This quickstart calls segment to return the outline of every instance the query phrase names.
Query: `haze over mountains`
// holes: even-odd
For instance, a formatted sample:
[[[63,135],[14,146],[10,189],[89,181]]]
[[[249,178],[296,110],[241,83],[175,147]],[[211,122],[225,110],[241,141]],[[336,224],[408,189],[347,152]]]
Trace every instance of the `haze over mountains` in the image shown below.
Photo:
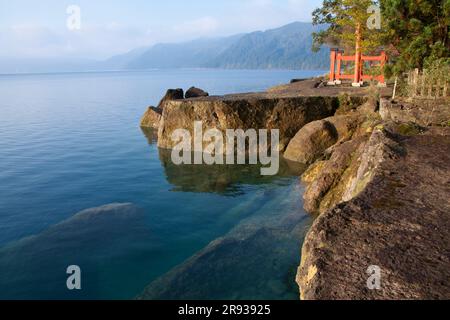
[[[157,44],[151,47],[135,49],[125,54],[114,56],[105,61],[52,59],[0,61],[0,73],[64,72],[77,71],[135,70],[175,68],[214,68],[237,69],[297,69],[312,70],[327,69],[329,54],[327,49],[323,49],[317,53],[311,52],[312,38],[312,33],[318,29],[310,23],[295,22],[276,29],[236,35],[220,38],[202,39],[181,43]]]

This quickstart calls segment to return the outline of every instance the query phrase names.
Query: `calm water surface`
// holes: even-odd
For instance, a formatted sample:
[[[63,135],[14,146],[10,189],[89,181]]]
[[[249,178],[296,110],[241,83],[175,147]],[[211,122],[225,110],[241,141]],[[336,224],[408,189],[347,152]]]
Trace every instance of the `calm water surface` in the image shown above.
[[[301,189],[292,167],[283,164],[278,177],[259,177],[259,168],[244,166],[173,166],[169,155],[156,147],[154,132],[141,130],[138,126],[139,120],[148,105],[155,105],[168,88],[198,86],[214,94],[256,91],[297,78],[316,75],[324,72],[279,71],[166,70],[142,72],[30,75],[0,76],[0,298],[18,299],[29,298],[52,299],[129,299],[141,294],[146,287],[145,297],[150,299],[209,298],[254,298],[295,299],[298,295],[294,280],[301,242],[311,219],[302,211]],[[82,272],[82,291],[69,291],[66,287],[66,268],[70,265],[80,265]],[[193,289],[186,294],[185,286]],[[179,281],[181,273],[185,282]]]

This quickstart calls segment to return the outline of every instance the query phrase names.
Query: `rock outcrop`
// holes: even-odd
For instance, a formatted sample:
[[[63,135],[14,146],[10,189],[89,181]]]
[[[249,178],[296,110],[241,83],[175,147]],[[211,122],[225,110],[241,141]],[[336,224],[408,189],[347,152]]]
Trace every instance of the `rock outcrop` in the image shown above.
[[[184,93],[183,89],[177,88],[179,89],[168,89],[164,97],[162,98],[157,107],[158,109],[163,110],[166,103],[166,102],[176,100],[180,100],[184,99]]]
[[[331,116],[338,107],[338,99],[334,97],[297,97],[275,98],[247,97],[210,97],[191,100],[169,101],[165,104],[158,136],[158,147],[168,149],[172,149],[176,144],[171,138],[172,133],[178,129],[187,129],[193,137],[194,121],[202,121],[204,130],[215,128],[225,133],[226,129],[240,129],[244,130],[251,129],[280,129],[280,150],[284,150],[289,142],[300,129],[309,122]]]
[[[366,141],[367,137],[363,136],[344,143],[336,147],[331,157],[328,161],[323,161],[309,169],[305,175],[307,176],[306,180],[312,181],[308,185],[303,196],[304,200],[304,206],[305,210],[313,214],[319,214],[324,212],[335,205],[343,201],[345,192],[352,181],[357,174],[359,157]]]
[[[450,126],[450,104],[448,100],[422,100],[419,102],[399,100],[400,101],[394,101],[387,99],[382,99],[380,103],[380,113],[384,121],[391,121],[407,123],[412,122],[422,126]]]
[[[167,102],[175,100],[179,100],[184,99],[184,93],[183,89],[169,89],[159,103],[157,107],[150,106],[145,113],[141,119],[140,126],[146,128],[159,129],[160,124],[164,108]]]
[[[158,129],[159,127],[162,116],[162,109],[157,108],[150,106],[144,115],[141,119],[140,127]]]
[[[191,87],[186,91],[185,96],[186,99],[202,97],[206,97],[209,96],[209,93],[199,88],[193,87]]]
[[[396,134],[397,125],[377,126],[367,141],[361,137],[337,148],[329,162],[320,162],[304,175],[305,180],[313,184],[305,196],[310,210],[322,212],[313,225],[303,245],[302,261],[297,278],[303,299],[450,299],[450,293],[450,233],[450,167],[450,129],[444,128],[430,130],[423,134],[407,136]],[[381,290],[370,290],[367,284],[370,275],[366,272],[373,265],[381,270]],[[341,185],[323,197],[329,185],[337,182]]]
[[[420,106],[416,103],[402,101],[398,102],[382,99],[379,106],[368,89],[316,87],[317,78],[272,88],[263,93],[254,93],[217,97],[201,96],[194,99],[164,99],[159,109],[162,113],[159,123],[158,146],[165,149],[172,149],[176,143],[170,138],[176,129],[187,129],[193,137],[194,121],[202,121],[204,130],[215,128],[223,132],[228,129],[280,129],[280,150],[285,152],[285,158],[304,164],[312,164],[302,177],[307,186],[304,195],[304,208],[317,217],[304,243],[301,263],[297,277],[303,299],[450,299],[450,232],[450,107],[447,101]],[[210,252],[220,252],[221,246],[213,246],[161,281],[156,282],[147,289],[144,297],[172,297],[166,284],[184,283],[189,289],[189,283],[180,271],[192,271],[192,279],[197,280],[196,266],[201,265]],[[367,284],[367,270],[374,266],[381,271],[381,289],[372,291]],[[211,183],[217,185],[217,192],[227,192],[229,186],[220,179],[212,179]],[[381,97],[391,96],[390,88],[380,89]],[[151,114],[147,122],[157,124],[150,119],[157,115]]]

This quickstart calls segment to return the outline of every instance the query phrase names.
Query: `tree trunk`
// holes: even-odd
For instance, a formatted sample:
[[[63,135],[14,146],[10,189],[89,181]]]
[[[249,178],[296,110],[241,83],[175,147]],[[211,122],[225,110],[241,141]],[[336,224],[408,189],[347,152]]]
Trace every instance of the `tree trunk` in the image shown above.
[[[361,32],[361,24],[359,23],[358,22],[355,33],[356,37],[355,59],[355,66],[354,81],[354,85],[358,85],[361,81],[360,77],[361,71],[361,43],[362,39]]]

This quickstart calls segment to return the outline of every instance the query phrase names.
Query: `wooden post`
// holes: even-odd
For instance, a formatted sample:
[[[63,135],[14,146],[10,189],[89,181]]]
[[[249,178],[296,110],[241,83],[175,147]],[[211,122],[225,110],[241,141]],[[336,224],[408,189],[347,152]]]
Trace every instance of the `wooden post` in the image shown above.
[[[398,76],[397,78],[396,76],[395,81],[393,92],[392,100],[395,100],[397,87],[398,83]]]
[[[420,96],[423,97],[425,96],[426,84],[426,70],[424,69],[422,73],[421,81],[421,85]],[[416,74],[418,78],[419,75],[419,71],[420,70],[416,69]]]
[[[419,69],[416,68],[413,73],[413,87],[414,91],[413,93],[413,97],[420,96],[421,94],[421,89],[422,88],[418,88],[419,85]],[[423,85],[422,81],[421,83],[421,85]],[[418,90],[418,89],[419,89],[419,93]],[[422,80],[422,78],[420,79]]]

